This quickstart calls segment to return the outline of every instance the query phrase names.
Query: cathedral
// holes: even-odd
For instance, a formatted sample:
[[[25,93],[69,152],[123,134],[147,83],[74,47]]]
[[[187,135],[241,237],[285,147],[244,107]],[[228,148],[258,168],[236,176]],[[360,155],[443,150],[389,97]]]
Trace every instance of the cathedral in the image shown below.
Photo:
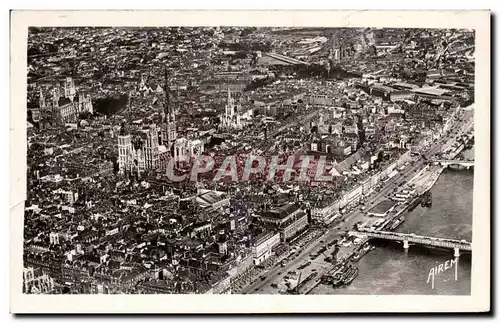
[[[160,158],[160,148],[158,144],[158,128],[154,124],[147,126],[135,131],[130,131],[125,124],[123,124],[118,135],[118,163],[120,173],[126,173],[126,172],[140,176],[145,170],[156,170],[159,168]]]
[[[162,136],[160,127],[153,123],[139,127],[130,127],[124,122],[121,127],[118,136],[118,164],[120,174],[128,173],[136,175],[139,177],[146,171],[156,171],[161,168],[162,158],[162,154],[166,152],[167,148],[160,144]],[[131,100],[131,94],[129,94],[128,110],[132,111]]]
[[[48,103],[46,100],[41,89],[40,88],[39,103],[40,112],[43,116],[49,111],[53,122],[58,123],[63,123],[76,122],[80,113],[84,112],[93,113],[92,101],[90,95],[81,93],[77,94],[73,79],[71,77],[67,77],[64,82],[63,88],[62,90],[59,83],[51,90],[52,98]]]
[[[129,130],[125,124],[122,125],[118,138],[118,156],[119,172],[122,174],[126,173],[135,174],[139,177],[146,171],[166,172],[168,163],[174,161],[174,167],[181,168],[188,166],[192,161],[194,157],[199,156],[204,150],[203,142],[192,136],[182,137],[178,137],[175,112],[172,107],[170,95],[170,88],[166,69],[165,68],[164,102],[163,107],[161,124],[158,126],[155,124],[144,126],[142,128]],[[129,101],[129,109],[133,109],[132,108]]]

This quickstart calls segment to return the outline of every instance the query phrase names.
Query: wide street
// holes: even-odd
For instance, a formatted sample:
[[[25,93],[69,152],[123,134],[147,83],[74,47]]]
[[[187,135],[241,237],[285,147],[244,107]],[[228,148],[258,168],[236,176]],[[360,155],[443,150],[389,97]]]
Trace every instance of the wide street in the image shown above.
[[[270,287],[271,284],[279,284],[288,271],[296,271],[299,266],[307,261],[309,256],[314,253],[324,245],[332,241],[340,238],[347,230],[352,229],[357,222],[367,220],[368,216],[362,212],[358,207],[355,210],[344,215],[342,220],[335,222],[326,233],[311,241],[299,254],[296,258],[290,261],[283,267],[277,265],[266,272],[261,273],[266,279],[258,279],[242,290],[243,293],[275,293],[278,291]],[[376,191],[370,195],[365,203],[367,209],[375,205],[386,198],[387,194],[391,192],[397,187],[407,182],[421,170],[426,162],[423,158],[420,158],[384,184],[379,191]],[[429,148],[424,150],[426,155],[431,156],[438,152],[443,151],[452,145],[455,140],[455,137],[468,131],[473,120],[471,119],[473,112],[465,111],[465,117],[463,121],[459,121],[454,125],[453,129],[446,139],[441,139],[431,144]]]

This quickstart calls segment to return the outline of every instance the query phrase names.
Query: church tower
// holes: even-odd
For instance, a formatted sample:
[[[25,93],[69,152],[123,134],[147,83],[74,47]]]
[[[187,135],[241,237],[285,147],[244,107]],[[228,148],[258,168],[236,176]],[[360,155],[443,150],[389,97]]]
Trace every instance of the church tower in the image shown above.
[[[119,171],[122,175],[129,169],[130,163],[130,159],[132,148],[132,144],[131,135],[127,126],[124,122],[121,126],[118,137],[118,158]],[[131,93],[129,95],[128,102],[129,116],[131,108],[132,110],[131,103]]]
[[[227,102],[225,112],[225,116],[226,118],[230,118],[233,116],[234,112],[234,101],[232,97],[231,98],[231,94],[229,86],[228,85],[227,94]]]
[[[241,118],[238,107],[235,103],[235,100],[232,98],[229,86],[228,85],[227,94],[227,103],[225,107],[225,113],[222,117],[221,124],[221,129],[241,129],[242,125],[241,122]]]
[[[60,89],[59,87],[55,87],[52,91],[52,108],[55,109],[59,107],[59,102],[61,94],[60,93]]]
[[[175,113],[171,103],[170,91],[170,87],[168,77],[168,72],[166,66],[164,72],[164,77],[165,81],[164,88],[165,95],[163,109],[162,114],[161,137],[161,144],[164,145],[169,149],[177,137],[176,128]]]
[[[76,91],[73,79],[72,77],[68,77],[65,79],[64,86],[64,95],[67,99],[68,97],[72,103],[76,94]]]
[[[46,109],[46,106],[45,97],[44,97],[42,89],[40,87],[39,92],[39,109],[42,111]]]
[[[89,94],[85,94],[81,92],[78,94],[77,111],[79,113],[85,111],[91,113],[89,114],[93,114],[93,107],[91,97]]]

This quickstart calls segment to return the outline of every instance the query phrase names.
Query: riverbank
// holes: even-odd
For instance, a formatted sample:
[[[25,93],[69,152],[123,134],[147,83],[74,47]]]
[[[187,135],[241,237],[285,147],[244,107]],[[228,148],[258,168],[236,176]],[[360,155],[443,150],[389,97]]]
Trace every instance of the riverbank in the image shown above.
[[[401,188],[415,191],[414,196],[407,201],[401,202],[384,218],[375,220],[375,221],[383,221],[381,225],[376,228],[379,230],[392,231],[398,227],[389,228],[396,220],[401,219],[400,225],[404,220],[405,215],[415,199],[420,198],[420,195],[432,189],[445,169],[444,167],[427,165],[405,184]],[[367,238],[352,239],[351,237],[345,237],[345,242],[341,242],[338,252],[338,260],[335,264],[334,268],[336,267],[341,268],[348,265],[354,258],[357,262],[369,253],[363,250],[363,246],[369,242]],[[317,280],[316,283],[308,285],[309,289],[303,288],[302,293],[309,293],[318,286],[319,282]],[[374,222],[366,222],[367,227]],[[319,279],[327,273],[324,271]],[[336,273],[330,273],[333,275]]]
[[[297,250],[294,256],[280,265],[263,271],[260,279],[252,275],[256,280],[243,288],[242,292],[249,293],[276,294],[296,293],[303,294],[307,293],[314,288],[324,274],[331,270],[333,266],[348,260],[364,242],[360,239],[347,240],[347,233],[357,225],[365,223],[368,228],[376,223],[381,224],[385,219],[368,215],[363,206],[355,208],[330,225],[328,230],[318,238],[306,244],[302,250]],[[421,160],[416,160],[414,165],[410,165],[398,175],[385,182],[383,187],[369,195],[365,203],[366,207],[373,206],[386,199],[389,194],[393,194],[396,189],[413,178],[413,183],[416,179],[415,174],[420,173],[419,178],[427,179],[434,172],[430,171],[422,172],[424,168],[428,169]],[[316,274],[314,278],[301,285],[299,291],[293,290],[300,280],[309,277]],[[390,213],[391,218],[401,212],[403,208],[400,204]],[[331,255],[335,250],[338,246],[335,256]],[[421,183],[429,183],[421,179]]]
[[[425,165],[425,160],[418,158],[397,175],[387,181],[379,188],[366,197],[365,206],[356,207],[340,217],[328,226],[328,230],[323,234],[305,244],[302,250],[297,250],[293,258],[275,265],[265,271],[260,278],[255,280],[241,290],[244,293],[273,294],[279,293],[306,294],[315,289],[324,274],[331,270],[333,266],[349,260],[363,242],[363,240],[347,239],[347,233],[358,225],[364,224],[367,228],[374,225],[379,226],[388,219],[387,217],[382,218],[370,216],[364,209],[372,207],[385,200],[399,189],[412,185],[416,192],[423,192],[431,188],[435,184],[444,169],[436,165]],[[389,213],[389,218],[394,219],[404,213],[408,206],[401,203]],[[439,150],[441,145],[437,142],[434,146],[430,147],[427,154],[431,156]],[[293,290],[301,280],[310,277],[313,273],[317,274],[305,284],[300,285],[300,290]],[[337,244],[339,247],[334,257],[331,256]]]
[[[470,255],[461,255],[458,267],[458,279],[455,280],[454,271],[436,277],[435,288],[426,283],[430,269],[449,260],[453,259],[453,253],[446,251],[431,251],[425,247],[413,246],[406,253],[400,244],[381,241],[374,241],[370,244],[377,246],[354,265],[359,268],[359,276],[348,286],[333,289],[331,285],[320,285],[314,288],[311,294],[389,295],[470,295],[470,282],[471,266]],[[403,213],[405,220],[394,232],[413,233],[421,235],[472,241],[472,210],[473,196],[472,191],[474,174],[470,171],[445,169],[431,190],[434,201],[432,208],[417,206],[414,210]]]

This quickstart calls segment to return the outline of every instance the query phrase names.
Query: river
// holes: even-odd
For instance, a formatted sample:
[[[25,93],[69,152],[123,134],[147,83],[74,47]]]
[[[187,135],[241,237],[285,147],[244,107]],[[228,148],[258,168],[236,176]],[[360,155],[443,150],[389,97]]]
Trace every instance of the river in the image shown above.
[[[319,285],[310,294],[353,294],[368,295],[372,294],[383,295],[400,294],[423,295],[470,295],[471,281],[471,256],[463,255],[459,258],[458,265],[435,275],[433,289],[429,277],[429,272],[434,267],[454,259],[452,250],[439,252],[413,246],[406,253],[400,244],[378,243],[377,248],[361,259],[356,265],[359,269],[359,275],[349,286],[335,289],[328,285]],[[472,241],[473,170],[445,170],[439,178],[432,190],[433,205],[429,208],[418,207],[406,214],[406,221],[395,231],[399,232]]]

